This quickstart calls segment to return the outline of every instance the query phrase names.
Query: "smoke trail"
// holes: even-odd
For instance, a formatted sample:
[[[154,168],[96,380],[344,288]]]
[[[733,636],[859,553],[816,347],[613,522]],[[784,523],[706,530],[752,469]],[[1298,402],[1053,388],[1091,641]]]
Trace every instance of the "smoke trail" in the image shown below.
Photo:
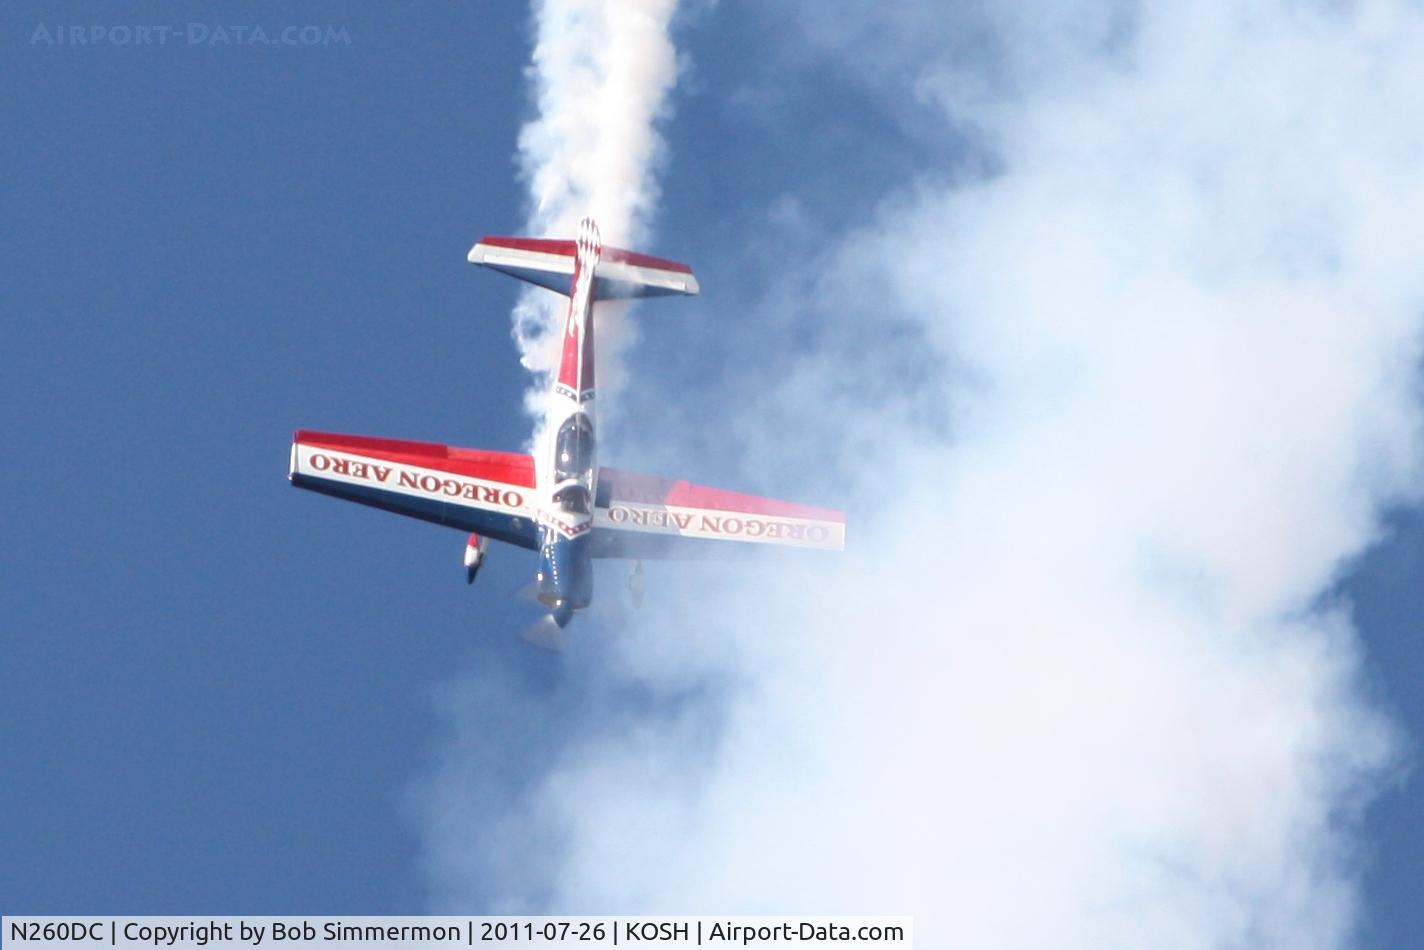
[[[623,912],[913,912],[925,945],[1005,947],[1342,947],[1359,925],[1357,818],[1397,755],[1397,737],[1359,685],[1360,645],[1345,608],[1323,597],[1346,563],[1374,539],[1381,505],[1415,499],[1421,451],[1417,374],[1424,295],[1423,129],[1393,117],[1424,114],[1424,16],[1403,3],[1347,7],[1255,2],[1201,7],[1029,4],[962,13],[946,26],[978,37],[979,57],[953,57],[940,3],[824,20],[818,14],[767,35],[811,35],[898,116],[909,81],[943,124],[972,130],[1001,170],[977,184],[945,187],[940,166],[885,202],[877,219],[808,255],[804,303],[775,298],[741,317],[782,360],[776,375],[726,373],[690,412],[714,405],[758,483],[794,497],[839,489],[850,500],[852,550],[833,565],[651,571],[650,603],[632,627],[573,657],[578,683],[526,702],[471,688],[449,704],[457,735],[428,803],[437,905]],[[486,774],[512,757],[491,735],[509,726],[529,736],[514,780],[492,792]],[[682,467],[676,446],[649,467]],[[504,845],[538,841],[533,861]]]
[[[605,244],[627,247],[644,239],[659,194],[652,172],[663,146],[653,126],[666,110],[666,100],[677,75],[676,53],[668,34],[676,0],[542,0],[535,9],[536,37],[530,74],[534,82],[538,115],[522,129],[518,148],[533,207],[525,229],[532,235],[573,236],[578,219],[590,214],[598,221]],[[515,309],[515,335],[524,365],[537,374],[550,373],[556,357],[553,329],[564,313],[559,301],[545,291],[529,291]],[[598,333],[600,387],[615,392],[625,378],[621,355],[634,337],[625,308],[600,305]]]

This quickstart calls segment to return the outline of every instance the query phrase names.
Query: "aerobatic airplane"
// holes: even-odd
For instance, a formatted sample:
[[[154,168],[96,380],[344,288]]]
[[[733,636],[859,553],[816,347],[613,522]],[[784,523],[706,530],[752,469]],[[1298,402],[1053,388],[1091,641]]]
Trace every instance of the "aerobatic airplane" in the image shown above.
[[[595,433],[594,322],[598,301],[698,293],[698,282],[686,265],[602,245],[595,223],[585,218],[576,240],[483,237],[467,255],[470,261],[560,293],[570,298],[542,441],[531,455],[303,430],[294,433],[289,473],[292,485],[469,532],[464,559],[468,581],[474,581],[491,538],[539,552],[535,593],[550,614],[544,635],[532,638],[551,646],[574,613],[592,602],[593,558],[634,559],[628,585],[636,602],[642,597],[642,559],[714,557],[720,551],[766,544],[837,551],[844,548],[845,525],[843,513],[597,466]]]

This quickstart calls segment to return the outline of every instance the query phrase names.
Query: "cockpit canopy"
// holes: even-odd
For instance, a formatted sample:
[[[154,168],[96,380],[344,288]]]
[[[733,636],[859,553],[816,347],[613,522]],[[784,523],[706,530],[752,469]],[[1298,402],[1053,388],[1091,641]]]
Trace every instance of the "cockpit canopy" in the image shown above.
[[[581,481],[588,490],[592,489],[594,456],[594,433],[591,421],[585,413],[577,413],[564,422],[556,436],[555,449],[554,480],[556,484],[575,479]]]

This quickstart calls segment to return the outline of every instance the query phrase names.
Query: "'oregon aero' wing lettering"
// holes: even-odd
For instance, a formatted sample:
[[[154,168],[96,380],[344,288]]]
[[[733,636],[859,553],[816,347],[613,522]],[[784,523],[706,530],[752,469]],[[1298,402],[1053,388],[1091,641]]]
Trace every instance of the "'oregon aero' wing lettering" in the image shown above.
[[[716,558],[746,553],[760,545],[830,551],[845,549],[845,516],[839,511],[712,488],[682,481],[604,468],[599,473],[590,555],[596,558],[683,559]]]
[[[289,471],[290,482],[295,486],[532,549],[537,549],[536,513],[533,506],[535,481],[533,461],[529,455],[457,448],[439,444],[300,430],[294,434]]]

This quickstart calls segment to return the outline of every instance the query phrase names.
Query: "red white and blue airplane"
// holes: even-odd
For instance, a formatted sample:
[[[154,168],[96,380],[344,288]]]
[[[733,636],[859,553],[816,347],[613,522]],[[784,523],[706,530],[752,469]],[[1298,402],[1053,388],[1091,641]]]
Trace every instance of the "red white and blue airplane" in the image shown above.
[[[592,603],[593,558],[622,558],[636,561],[628,582],[636,602],[642,598],[642,559],[716,557],[718,552],[767,544],[834,551],[844,548],[845,524],[843,513],[597,466],[594,361],[594,319],[598,301],[698,293],[698,283],[687,265],[602,245],[595,223],[585,218],[576,241],[484,236],[469,253],[468,260],[568,296],[569,303],[542,441],[531,455],[302,430],[295,433],[290,456],[289,480],[295,486],[469,532],[464,556],[468,582],[478,573],[491,538],[538,552],[536,598],[550,611],[552,640],[578,610]]]

